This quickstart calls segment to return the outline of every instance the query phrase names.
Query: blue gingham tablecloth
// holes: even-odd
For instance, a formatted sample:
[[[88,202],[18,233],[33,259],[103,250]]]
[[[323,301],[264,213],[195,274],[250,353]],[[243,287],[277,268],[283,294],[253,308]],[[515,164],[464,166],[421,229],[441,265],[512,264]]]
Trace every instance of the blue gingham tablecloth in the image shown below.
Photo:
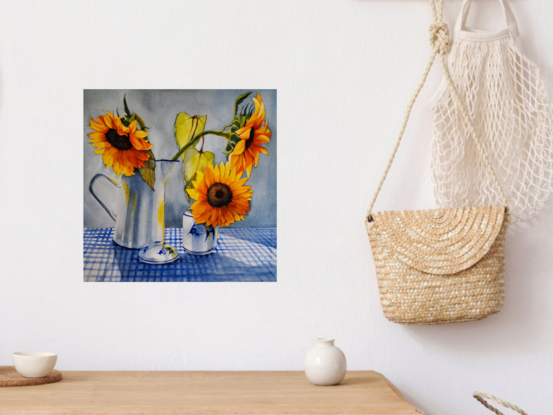
[[[121,247],[113,242],[113,228],[84,228],[84,281],[91,282],[161,282],[186,281],[195,282],[244,281],[277,281],[277,235],[276,228],[220,228],[217,251],[207,256],[197,256],[186,254],[182,247],[181,228],[167,228],[165,242],[179,251],[179,259],[173,263],[161,265],[147,265],[138,260],[138,251]]]

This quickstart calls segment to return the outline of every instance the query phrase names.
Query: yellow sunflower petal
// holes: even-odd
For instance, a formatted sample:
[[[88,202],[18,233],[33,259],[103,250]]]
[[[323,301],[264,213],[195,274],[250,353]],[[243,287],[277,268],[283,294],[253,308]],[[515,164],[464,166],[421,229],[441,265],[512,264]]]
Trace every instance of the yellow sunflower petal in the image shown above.
[[[250,196],[246,193],[241,194],[243,195],[236,195],[233,199],[231,203],[232,204],[236,204],[234,205],[239,206],[250,209],[249,208],[249,203],[248,196]]]
[[[258,94],[257,93],[257,98],[252,98],[252,99],[254,103],[255,109],[251,117],[251,118],[256,119],[259,117],[262,104],[261,96]]]
[[[194,202],[190,207],[190,210],[194,210],[200,203],[201,202],[196,202],[198,201]]]
[[[208,188],[213,185],[215,181],[214,179],[213,172],[211,168],[207,168],[210,166],[206,166],[206,167],[204,170],[204,180],[207,187]]]
[[[239,158],[238,156],[233,156],[231,155],[229,160],[231,165],[231,168],[234,169],[235,169],[236,166]]]
[[[236,170],[229,166],[230,173],[229,177],[229,181],[231,184],[236,181]]]
[[[224,218],[224,222],[223,225],[228,227],[228,226],[234,222],[234,218],[232,214],[228,211],[228,208],[224,207],[221,208],[221,213],[222,213]]]
[[[233,189],[231,186],[231,188],[233,195],[237,197],[238,196],[250,190],[252,186],[244,186]]]
[[[206,223],[204,222],[207,220],[204,220],[206,219],[200,220],[200,218],[195,218],[195,222],[198,224]]]
[[[90,124],[91,128],[99,132],[106,133],[109,129],[102,121],[100,116],[97,121],[92,118],[90,120]]]
[[[244,140],[240,140],[236,145],[232,153],[233,156],[242,154],[244,152],[245,148],[246,141]]]
[[[233,203],[229,205],[236,213],[241,215],[246,214],[247,210],[246,207]]]
[[[110,168],[113,164],[113,155],[112,148],[106,148],[103,153],[102,158],[106,167]]]
[[[113,127],[116,131],[117,129],[118,134],[123,135],[128,135],[128,128],[124,126],[122,122],[120,117],[116,118],[114,118],[112,122],[113,122]]]
[[[114,125],[112,119],[112,117],[110,117],[111,113],[109,111],[108,114],[100,117],[105,125],[111,129],[114,129]]]
[[[261,146],[257,146],[257,151],[260,153],[264,154],[269,155],[269,153],[267,149]]]
[[[134,134],[136,130],[137,121],[136,120],[132,122],[131,122],[128,127],[128,133],[130,134]]]
[[[218,209],[212,209],[211,215],[210,217],[210,221],[212,224],[216,224],[218,219]]]
[[[237,156],[234,157],[232,162],[233,166],[236,170],[237,176],[240,177],[244,171],[244,162],[243,164],[244,157],[242,153],[241,155]]]
[[[247,140],[250,138],[251,132],[251,127],[247,128],[248,126],[247,124],[245,127],[240,130],[239,129],[236,133],[242,141],[243,140]]]
[[[100,132],[93,132],[88,134],[88,137],[92,139],[102,139],[102,137],[105,141],[105,134]]]
[[[218,165],[215,165],[213,170],[214,180],[216,183],[220,181],[220,170]]]
[[[144,138],[148,135],[146,131],[141,130],[137,130],[134,132],[134,136],[135,135],[140,138]]]
[[[259,134],[261,135],[256,135],[253,143],[251,144],[260,145],[258,144],[263,144],[269,142],[270,142],[270,138],[268,136]]]
[[[254,160],[254,166],[257,167],[258,163],[259,156],[259,152],[258,151],[257,152],[255,147],[250,147],[248,150],[252,156]]]
[[[233,217],[233,221],[235,221],[239,220],[240,215],[230,206],[232,205],[228,205],[227,207],[228,211],[232,216]]]
[[[197,200],[199,196],[199,194],[197,190],[193,189],[186,189],[186,191],[191,199]]]
[[[202,213],[196,221],[200,223],[205,223],[208,218],[209,220],[209,216],[210,218],[211,212],[208,210],[206,210],[206,211]]]
[[[204,176],[205,172],[197,171],[196,174],[196,181],[200,182],[204,180]]]
[[[105,145],[109,143],[104,142],[96,142],[90,141],[89,144],[97,148],[103,148],[107,146]]]
[[[242,186],[247,182],[248,178],[244,178],[236,181],[230,185],[231,190],[233,190],[237,189]]]
[[[149,143],[148,143],[143,139],[137,136],[135,135],[137,134],[134,134],[130,135],[129,139],[134,148],[138,150],[147,150],[151,148],[153,146]]]

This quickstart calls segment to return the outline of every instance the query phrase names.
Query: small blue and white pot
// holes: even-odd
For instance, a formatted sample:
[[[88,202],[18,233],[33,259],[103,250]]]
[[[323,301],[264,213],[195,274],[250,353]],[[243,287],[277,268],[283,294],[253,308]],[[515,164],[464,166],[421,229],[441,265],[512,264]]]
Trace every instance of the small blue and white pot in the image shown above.
[[[187,210],[183,215],[182,240],[182,246],[187,253],[193,255],[207,255],[214,252],[217,246],[218,240],[219,227],[207,226],[204,224],[196,224],[191,211]]]

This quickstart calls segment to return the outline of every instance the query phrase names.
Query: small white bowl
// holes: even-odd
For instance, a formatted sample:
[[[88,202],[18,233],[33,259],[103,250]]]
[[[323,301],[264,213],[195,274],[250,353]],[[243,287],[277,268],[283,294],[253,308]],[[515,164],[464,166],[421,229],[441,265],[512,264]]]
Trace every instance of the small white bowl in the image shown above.
[[[15,352],[12,356],[15,368],[22,376],[30,378],[38,378],[47,376],[53,369],[57,360],[57,355],[53,353],[34,351],[28,352]]]

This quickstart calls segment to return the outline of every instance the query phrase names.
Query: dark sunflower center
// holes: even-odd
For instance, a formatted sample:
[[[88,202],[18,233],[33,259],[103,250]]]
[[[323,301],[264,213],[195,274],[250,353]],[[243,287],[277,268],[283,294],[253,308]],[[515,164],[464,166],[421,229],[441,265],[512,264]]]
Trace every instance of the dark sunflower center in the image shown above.
[[[119,150],[128,150],[133,148],[132,143],[127,135],[119,135],[116,130],[110,129],[105,135],[106,139],[111,145]]]
[[[250,131],[250,135],[248,139],[246,141],[245,145],[245,149],[248,149],[253,142],[254,140],[254,128],[252,127]]]
[[[227,206],[232,200],[233,195],[231,189],[226,184],[220,183],[216,183],[209,187],[207,194],[207,199],[209,204],[213,207],[219,208],[220,207]]]

